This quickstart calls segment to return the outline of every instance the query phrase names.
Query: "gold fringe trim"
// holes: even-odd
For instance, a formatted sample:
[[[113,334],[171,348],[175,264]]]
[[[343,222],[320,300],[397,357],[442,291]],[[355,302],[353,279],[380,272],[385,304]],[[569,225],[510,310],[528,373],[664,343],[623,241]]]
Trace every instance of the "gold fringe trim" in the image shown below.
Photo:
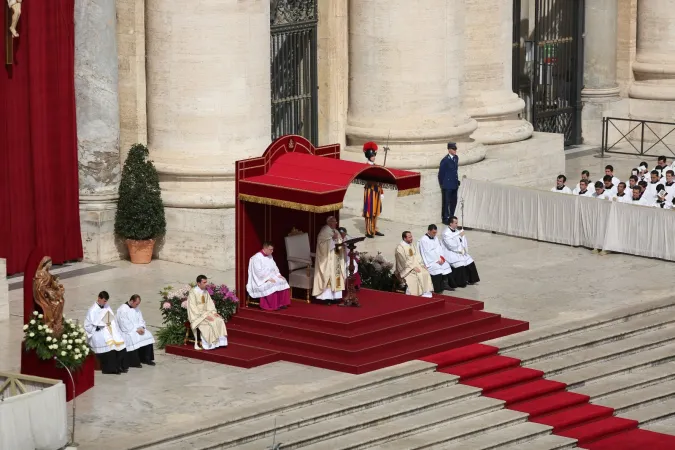
[[[400,190],[399,189],[397,197],[402,197],[411,195],[415,195],[420,193],[420,188],[410,188],[412,189]]]
[[[329,205],[315,206],[295,202],[278,200],[264,197],[261,197],[239,193],[239,200],[249,202],[279,207],[315,213],[322,213],[340,210],[343,206],[342,202]]]

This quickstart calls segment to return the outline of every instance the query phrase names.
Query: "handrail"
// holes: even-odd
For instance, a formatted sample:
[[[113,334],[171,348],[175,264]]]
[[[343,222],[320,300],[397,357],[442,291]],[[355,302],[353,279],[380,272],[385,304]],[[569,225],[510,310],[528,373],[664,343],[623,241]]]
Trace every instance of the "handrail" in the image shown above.
[[[44,385],[43,388],[60,383],[62,381],[45,378],[6,372],[0,372],[0,398],[5,397],[11,397],[31,392],[26,389],[26,387],[24,383],[33,385],[38,384]],[[8,391],[10,395],[4,395]]]
[[[675,131],[675,123],[659,121],[621,118],[615,117],[602,117],[602,133],[601,156],[605,158],[605,153],[609,153],[631,155],[637,154],[643,156],[660,156],[658,155],[649,155],[648,152],[660,143],[667,148],[674,157],[675,153],[665,142],[665,138]],[[618,143],[625,140],[635,149],[635,152],[625,152],[612,150]],[[649,130],[657,139],[654,143],[645,150],[645,128]],[[640,148],[638,149],[629,138],[631,133],[640,127]],[[658,133],[649,125],[665,125],[673,127],[666,133],[660,137]],[[622,136],[612,144],[609,146],[609,133],[610,125]],[[629,130],[624,134],[617,126],[614,122],[630,122]],[[634,127],[632,123],[637,123]]]

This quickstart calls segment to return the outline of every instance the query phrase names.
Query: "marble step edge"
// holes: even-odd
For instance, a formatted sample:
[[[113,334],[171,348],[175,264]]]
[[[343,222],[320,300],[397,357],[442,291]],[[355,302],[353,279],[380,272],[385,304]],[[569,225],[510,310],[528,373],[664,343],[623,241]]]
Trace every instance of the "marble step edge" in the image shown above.
[[[532,368],[544,371],[544,376],[548,378],[567,372],[593,365],[604,363],[645,351],[648,351],[675,342],[675,333],[670,333],[670,335],[659,336],[654,340],[643,344],[635,343],[631,347],[614,350],[605,349],[602,353],[594,356],[590,355],[583,360],[572,363],[566,363],[561,359],[562,365],[552,368],[546,368],[546,363],[554,361],[554,357],[537,366],[536,363]],[[625,344],[629,342],[628,340],[616,341],[621,344]],[[588,349],[592,351],[600,348],[599,347]],[[529,367],[529,364],[524,364],[523,367]]]
[[[654,385],[648,388],[639,389],[635,391],[624,393],[609,399],[605,399],[603,406],[613,407],[615,411],[615,415],[619,415],[630,411],[637,410],[643,407],[668,401],[675,398],[675,383],[663,383]]]
[[[669,318],[664,317],[655,323],[640,324],[637,328],[629,329],[625,330],[620,328],[618,329],[609,328],[607,337],[605,336],[575,344],[561,339],[561,346],[553,349],[542,349],[541,353],[530,356],[524,356],[516,351],[515,353],[511,351],[508,352],[500,351],[499,354],[520,359],[522,363],[534,363],[545,360],[567,355],[581,350],[585,350],[603,345],[628,339],[663,329],[675,324],[675,317]],[[628,324],[641,319],[635,319],[624,323]],[[554,348],[553,342],[547,344]]]
[[[480,391],[465,394],[454,398],[444,399],[412,407],[408,409],[394,413],[389,414],[385,413],[375,417],[358,422],[358,414],[355,414],[355,419],[358,423],[333,429],[327,432],[320,432],[309,435],[302,435],[294,440],[284,442],[283,448],[288,449],[301,448],[324,441],[336,438],[367,429],[388,424],[395,421],[413,417],[417,415],[449,407],[461,407],[459,403],[475,399],[482,399]],[[474,413],[483,413],[503,408],[503,404],[491,403],[473,410]],[[208,447],[200,450],[209,450],[215,447]],[[303,432],[302,428],[293,431]],[[283,434],[279,438],[284,439]]]
[[[555,380],[567,383],[568,390],[573,390],[579,387],[592,383],[606,382],[613,377],[628,373],[634,372],[655,367],[675,361],[675,345],[665,345],[656,349],[648,350],[641,354],[642,358],[638,363],[632,358],[627,358],[624,365],[618,368],[610,369],[606,367],[601,371],[596,368],[587,367],[558,374]],[[579,376],[580,372],[583,375]]]
[[[539,438],[551,435],[552,431],[552,427],[528,421],[468,439],[462,440],[449,446],[446,444],[432,447],[428,450],[463,450],[467,449],[476,450],[490,450],[502,448],[509,446],[517,445],[521,446],[526,443],[532,442]]]
[[[675,310],[675,296],[670,298],[657,300],[637,305],[630,306],[576,321],[539,328],[532,328],[527,331],[484,342],[484,344],[499,347],[502,352],[509,352],[541,342],[550,341],[591,330],[629,321],[633,319]]]
[[[641,408],[625,412],[621,414],[621,417],[638,421],[639,426],[642,427],[660,422],[675,417],[675,400],[671,399],[663,402],[646,405]]]
[[[255,426],[255,431],[251,432],[244,426],[242,431],[237,426],[214,430],[209,433],[172,442],[173,446],[178,449],[187,447],[195,449],[227,448],[236,447],[251,442],[285,433],[303,430],[303,434],[310,432],[305,428],[311,426],[347,416],[366,416],[374,409],[385,407],[389,407],[398,402],[403,402],[420,395],[430,394],[441,395],[454,388],[459,391],[455,395],[422,405],[396,415],[384,413],[383,417],[377,417],[369,422],[362,423],[357,428],[365,428],[364,424],[374,422],[381,423],[416,414],[429,410],[438,408],[472,398],[479,398],[481,394],[481,389],[457,384],[453,379],[444,382],[441,373],[437,379],[419,388],[411,388],[405,392],[390,394],[385,392],[378,398],[364,402],[349,405],[335,404],[326,404],[326,411],[304,414],[302,409],[296,410],[297,418],[292,414],[285,423],[276,423],[272,426]],[[339,434],[345,434],[337,430],[333,430]],[[165,444],[164,449],[170,450]],[[345,427],[349,429],[355,427]],[[322,439],[312,439],[317,441]]]
[[[443,448],[449,444],[459,443],[487,433],[498,431],[528,421],[528,414],[504,409],[495,412],[479,415],[475,415],[457,420],[442,429],[436,424],[418,432],[403,436],[397,435],[394,440],[389,438],[386,442],[410,437],[422,433],[426,434],[424,442],[419,444],[403,442],[404,447],[395,447],[410,450],[425,450],[437,447]],[[340,450],[359,450],[373,447],[371,443],[369,446],[345,447]],[[453,434],[452,428],[457,432]]]
[[[523,444],[509,445],[505,447],[496,447],[504,450],[561,450],[573,448],[577,448],[577,440],[575,439],[565,437],[552,434],[547,435],[526,443],[530,445],[523,447]]]
[[[575,392],[582,394],[589,395],[592,402],[599,401],[610,396],[633,390],[646,388],[666,382],[675,380],[675,369],[671,373],[667,370],[664,372],[663,368],[656,370],[648,367],[647,369],[627,372],[623,374],[610,376],[604,383],[589,383],[583,386],[578,386]],[[614,378],[619,378],[623,376],[634,376],[642,373],[648,377],[637,381],[616,385],[616,380],[611,380]],[[598,393],[597,389],[602,389]],[[665,363],[661,365],[671,364]]]
[[[435,372],[437,364],[416,360],[358,375],[346,375],[344,380],[327,387],[320,392],[311,392],[299,395],[290,396],[237,409],[233,412],[229,418],[224,420],[217,415],[205,417],[189,431],[168,432],[161,439],[157,439],[156,433],[150,433],[122,438],[116,442],[116,448],[126,448],[130,450],[150,449],[154,448],[161,449],[164,444],[181,439],[211,432],[217,429],[288,412],[320,402],[336,399],[407,378],[413,378],[422,374]],[[451,377],[450,381],[456,383],[459,377]]]
[[[451,424],[458,420],[487,415],[495,412],[504,411],[504,401],[479,396],[459,403],[451,404],[420,412],[408,417],[400,417],[371,426],[319,440],[313,439],[306,441],[284,442],[284,436],[278,436],[277,440],[283,443],[283,450],[309,447],[313,450],[329,449],[367,448],[401,438],[414,435],[445,424]],[[257,443],[257,441],[237,449],[239,450],[253,450],[261,447],[252,445]]]

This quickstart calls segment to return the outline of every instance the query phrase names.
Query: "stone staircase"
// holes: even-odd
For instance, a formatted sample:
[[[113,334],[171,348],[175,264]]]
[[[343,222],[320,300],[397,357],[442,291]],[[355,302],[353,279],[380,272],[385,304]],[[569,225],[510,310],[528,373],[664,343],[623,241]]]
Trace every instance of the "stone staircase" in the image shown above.
[[[347,379],[318,395],[314,394],[236,411],[229,420],[209,423],[189,434],[176,435],[126,448],[175,450],[182,449],[219,449],[262,450],[271,445],[274,439],[284,449],[344,450],[349,449],[502,449],[535,450],[576,448],[576,439],[553,435],[551,426],[529,422],[527,413],[504,409],[505,401],[481,396],[482,389],[458,383],[459,377],[435,371],[437,365],[421,361],[413,361]],[[501,348],[500,355],[521,359],[523,366],[543,372],[545,378],[566,383],[570,391],[589,396],[591,403],[613,408],[617,416],[638,421],[640,427],[656,426],[659,432],[674,433],[675,395],[675,302],[671,300],[623,310],[588,320],[506,337],[489,343]]]

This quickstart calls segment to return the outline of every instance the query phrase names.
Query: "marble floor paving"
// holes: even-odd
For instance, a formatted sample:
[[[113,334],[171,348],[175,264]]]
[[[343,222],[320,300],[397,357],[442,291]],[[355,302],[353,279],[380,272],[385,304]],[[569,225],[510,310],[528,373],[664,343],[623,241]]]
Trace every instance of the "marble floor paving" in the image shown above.
[[[669,297],[672,293],[672,263],[620,254],[594,255],[588,250],[469,230],[470,252],[476,261],[482,281],[479,285],[459,290],[454,295],[484,301],[486,310],[512,318],[528,320],[533,328],[591,317],[616,308]],[[159,439],[170,427],[172,432],[193,430],[204,415],[220,415],[225,418],[237,408],[296,395],[301,392],[316,392],[340,380],[356,376],[284,362],[280,362],[248,370],[171,356],[157,350],[157,366],[134,369],[125,376],[96,375],[96,387],[78,398],[76,440],[83,449],[96,447],[96,441],[120,438],[139,433],[155,433]],[[76,276],[63,277],[67,297],[66,316],[81,319],[99,291],[106,290],[111,294],[111,305],[115,308],[137,292],[144,299],[141,308],[151,330],[161,325],[158,290],[169,284],[176,286],[190,281],[203,272],[215,281],[233,285],[235,274],[161,261],[142,266],[120,261],[88,271],[93,266],[81,263],[62,270],[69,272],[80,270]],[[10,292],[10,321],[0,324],[0,370],[18,371],[21,334],[22,289],[15,285]],[[379,226],[386,237],[366,240],[362,251],[381,252],[391,261],[402,231],[409,229],[419,238],[426,230],[403,224],[383,221]],[[342,224],[355,236],[363,232],[362,218],[343,216]],[[10,287],[18,278],[9,279]]]

